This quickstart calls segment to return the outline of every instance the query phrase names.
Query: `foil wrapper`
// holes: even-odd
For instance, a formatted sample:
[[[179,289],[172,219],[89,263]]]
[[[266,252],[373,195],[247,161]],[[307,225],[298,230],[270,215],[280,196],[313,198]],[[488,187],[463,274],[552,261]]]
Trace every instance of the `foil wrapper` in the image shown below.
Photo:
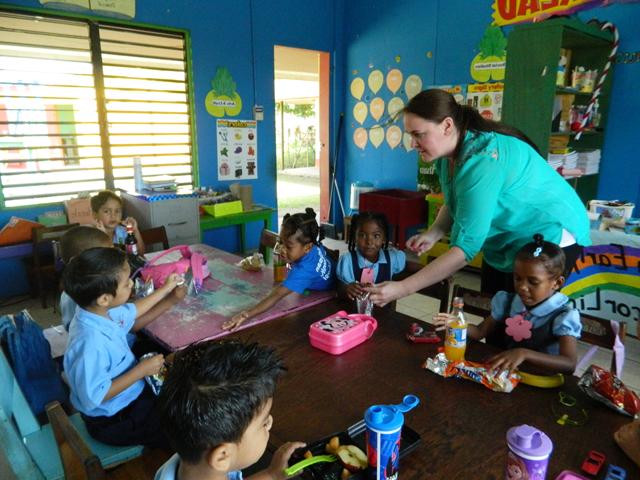
[[[154,292],[153,280],[150,277],[146,282],[139,276],[134,279],[134,295],[136,299],[144,298]]]
[[[485,364],[467,361],[465,360],[452,362],[447,359],[444,353],[439,353],[435,357],[426,359],[423,367],[437,374],[446,378],[451,377],[457,377],[473,381],[481,384],[494,391],[507,393],[511,392],[518,385],[520,378],[518,374],[505,371],[494,372]]]
[[[160,371],[157,374],[149,376],[145,376],[145,380],[149,385],[155,395],[159,395],[161,388],[163,384],[166,371],[166,367],[162,367]],[[140,357],[140,361],[141,360],[154,356],[158,354],[157,352],[151,352],[145,354]]]
[[[640,411],[640,399],[637,394],[624,385],[622,381],[611,372],[592,364],[584,373],[579,380],[578,384],[582,391],[592,398],[603,403],[614,410],[626,415],[633,416],[637,415]]]

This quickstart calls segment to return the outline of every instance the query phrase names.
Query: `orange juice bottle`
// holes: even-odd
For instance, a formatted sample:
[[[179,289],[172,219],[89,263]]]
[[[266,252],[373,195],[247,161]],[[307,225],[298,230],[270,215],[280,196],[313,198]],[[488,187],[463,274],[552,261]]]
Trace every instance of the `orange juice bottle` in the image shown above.
[[[273,256],[273,264],[274,282],[277,283],[283,282],[285,280],[287,273],[287,267],[286,262],[282,258],[280,254],[274,251]]]
[[[457,361],[464,360],[464,356],[466,348],[467,336],[467,323],[464,317],[463,311],[464,303],[462,297],[455,297],[452,303],[453,307],[451,313],[455,318],[450,321],[446,327],[444,346],[444,353],[448,360],[453,361]]]

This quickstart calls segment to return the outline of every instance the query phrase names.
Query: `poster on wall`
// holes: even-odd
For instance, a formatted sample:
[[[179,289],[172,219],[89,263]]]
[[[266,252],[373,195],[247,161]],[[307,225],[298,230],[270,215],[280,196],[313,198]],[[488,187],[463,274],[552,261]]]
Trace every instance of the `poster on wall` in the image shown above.
[[[568,296],[573,306],[585,314],[604,319],[626,322],[628,334],[637,336],[640,317],[640,249],[631,246],[613,245],[595,245],[584,248],[582,256],[577,260],[576,265],[566,282],[561,292]]]
[[[445,91],[453,95],[457,103],[462,104],[465,102],[466,92],[466,85],[435,85],[428,88],[440,89]]]
[[[489,120],[500,121],[501,117],[504,84],[500,82],[490,83],[468,84],[466,100],[467,105],[471,106],[477,109],[483,117]]]
[[[217,134],[218,180],[257,179],[257,122],[253,120],[229,120],[217,119]]]

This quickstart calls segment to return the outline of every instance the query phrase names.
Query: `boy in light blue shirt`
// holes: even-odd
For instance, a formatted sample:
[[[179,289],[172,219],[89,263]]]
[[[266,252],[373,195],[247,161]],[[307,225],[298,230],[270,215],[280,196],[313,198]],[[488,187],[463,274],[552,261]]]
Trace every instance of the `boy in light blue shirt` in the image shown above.
[[[241,470],[257,462],[265,451],[273,419],[270,413],[276,381],[284,369],[281,360],[272,348],[236,341],[209,341],[195,344],[177,353],[166,375],[158,401],[161,422],[169,442],[176,452],[156,473],[155,480],[243,480]],[[300,442],[287,442],[277,449],[268,468],[251,476],[251,480],[278,480],[287,478],[284,471],[294,450],[306,446]]]
[[[78,306],[70,327],[68,346],[64,358],[64,367],[71,390],[71,401],[75,408],[80,411],[90,434],[98,440],[111,445],[133,445],[142,444],[154,447],[166,447],[167,443],[158,426],[158,422],[154,412],[155,396],[143,380],[145,376],[157,374],[164,365],[164,356],[159,354],[137,361],[127,342],[127,332],[142,329],[150,321],[139,318],[176,287],[179,277],[174,274],[169,277],[164,285],[150,295],[132,303],[128,303],[131,291],[130,269],[125,253],[118,249],[99,247],[86,250],[70,261],[64,272],[63,278],[64,288],[69,296]]]

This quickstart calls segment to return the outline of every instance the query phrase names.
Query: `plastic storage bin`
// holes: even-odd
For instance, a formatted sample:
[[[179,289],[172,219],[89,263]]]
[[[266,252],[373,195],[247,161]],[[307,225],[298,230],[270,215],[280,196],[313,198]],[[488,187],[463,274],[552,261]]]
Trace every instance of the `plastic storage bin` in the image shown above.
[[[335,314],[315,322],[310,326],[309,335],[311,345],[334,355],[338,355],[362,343],[372,336],[377,327],[377,321],[371,316],[360,314],[348,314],[344,311],[340,311]]]
[[[234,201],[226,202],[209,205],[201,205],[201,208],[209,215],[215,217],[219,217],[243,212],[242,203],[239,199]]]

